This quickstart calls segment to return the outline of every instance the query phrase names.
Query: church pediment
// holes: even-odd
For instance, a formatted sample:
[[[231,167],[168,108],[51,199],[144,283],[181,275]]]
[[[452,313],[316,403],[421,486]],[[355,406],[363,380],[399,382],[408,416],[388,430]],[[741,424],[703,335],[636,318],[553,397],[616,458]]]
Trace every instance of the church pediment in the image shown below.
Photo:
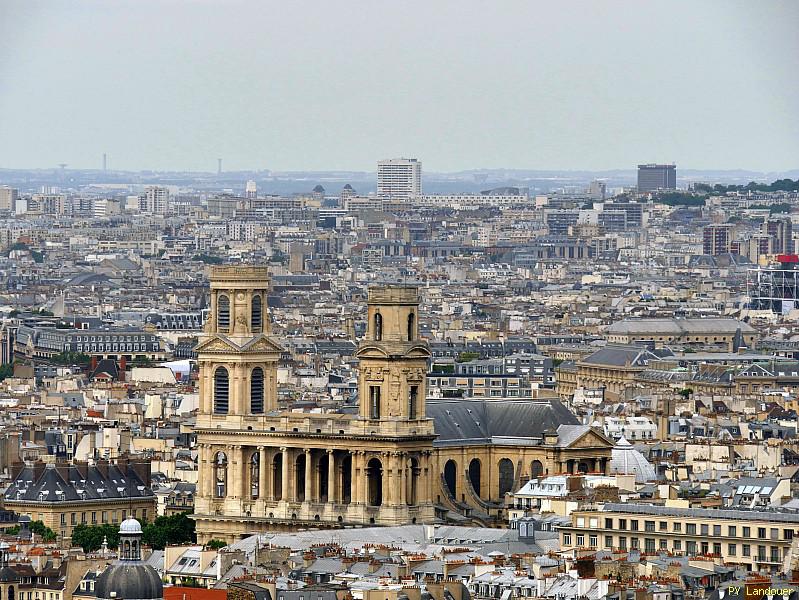
[[[230,340],[220,335],[216,335],[198,344],[195,350],[198,353],[212,353],[216,352],[231,353],[235,353],[240,352],[240,348]]]
[[[604,447],[611,448],[613,447],[613,443],[603,435],[599,433],[595,430],[591,429],[581,436],[576,439],[565,447],[573,449],[580,448],[591,448]]]
[[[267,353],[281,353],[285,350],[280,345],[273,340],[267,337],[262,335],[242,346],[242,351],[246,352]]]

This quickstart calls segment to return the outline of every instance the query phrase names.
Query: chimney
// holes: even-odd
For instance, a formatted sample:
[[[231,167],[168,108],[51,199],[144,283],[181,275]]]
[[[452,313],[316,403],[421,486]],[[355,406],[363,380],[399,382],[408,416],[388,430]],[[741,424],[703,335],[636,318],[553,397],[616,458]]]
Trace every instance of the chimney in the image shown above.
[[[127,364],[126,357],[122,356],[119,362],[118,369],[118,381],[125,382],[126,378],[126,368]]]
[[[98,357],[95,355],[91,357],[91,370],[92,372],[96,370],[98,363]]]

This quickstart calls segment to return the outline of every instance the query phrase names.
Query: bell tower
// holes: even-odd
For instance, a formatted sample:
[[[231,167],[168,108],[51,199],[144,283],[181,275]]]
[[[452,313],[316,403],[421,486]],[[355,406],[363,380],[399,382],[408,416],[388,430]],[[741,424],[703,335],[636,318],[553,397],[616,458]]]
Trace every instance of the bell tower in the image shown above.
[[[267,295],[269,284],[267,267],[254,266],[224,266],[211,268],[211,307],[203,338],[196,349],[200,371],[200,392],[201,404],[197,422],[204,426],[246,427],[245,421],[255,419],[277,409],[277,364],[282,348],[269,337],[270,327],[267,305]]]
[[[425,420],[426,374],[430,353],[428,344],[418,337],[419,296],[417,287],[403,286],[377,286],[369,288],[367,306],[368,323],[366,337],[361,343],[356,355],[360,361],[359,392],[359,413],[361,418],[374,421],[391,420]]]

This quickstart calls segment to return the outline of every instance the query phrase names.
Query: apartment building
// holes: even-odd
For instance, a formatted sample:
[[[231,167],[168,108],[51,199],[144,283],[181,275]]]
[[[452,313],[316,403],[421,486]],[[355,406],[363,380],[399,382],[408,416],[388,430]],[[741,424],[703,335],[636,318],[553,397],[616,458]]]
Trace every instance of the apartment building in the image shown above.
[[[750,571],[778,571],[792,548],[799,525],[799,514],[773,511],[683,508],[648,505],[605,503],[600,510],[581,510],[571,513],[571,525],[560,528],[561,546],[566,551],[586,548],[627,550],[638,549],[646,553],[669,551],[679,555],[720,557],[727,564],[738,565]]]

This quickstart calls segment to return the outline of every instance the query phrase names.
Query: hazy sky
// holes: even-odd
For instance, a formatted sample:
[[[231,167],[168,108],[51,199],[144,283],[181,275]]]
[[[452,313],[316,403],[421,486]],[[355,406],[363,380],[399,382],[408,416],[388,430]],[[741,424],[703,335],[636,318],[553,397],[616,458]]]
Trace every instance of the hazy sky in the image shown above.
[[[748,168],[767,171],[799,168],[799,2],[762,0],[496,1],[334,1],[44,0],[0,0],[0,167],[51,167],[62,161],[75,168],[100,168],[102,153],[108,152],[110,168],[216,170],[216,157],[223,157],[223,168],[290,170],[333,169],[374,170],[377,159],[398,156],[418,156],[427,170],[446,171],[474,168],[587,169],[632,168],[638,161],[674,161],[684,168]]]

